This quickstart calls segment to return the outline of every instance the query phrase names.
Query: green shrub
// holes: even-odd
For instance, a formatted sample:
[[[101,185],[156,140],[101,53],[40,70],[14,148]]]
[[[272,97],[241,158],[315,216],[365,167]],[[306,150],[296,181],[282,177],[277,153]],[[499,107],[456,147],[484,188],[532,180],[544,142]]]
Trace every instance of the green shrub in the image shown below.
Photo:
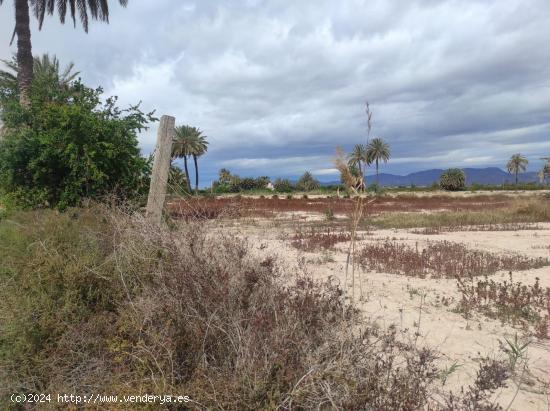
[[[457,191],[464,190],[465,186],[465,175],[464,171],[460,169],[455,168],[453,169],[449,169],[440,175],[440,185],[442,189],[449,191]]]
[[[108,194],[115,194],[121,197],[132,197],[145,192],[148,186],[149,162],[140,155],[136,133],[146,128],[148,122],[154,120],[152,113],[146,114],[140,111],[138,105],[122,110],[116,106],[116,98],[108,98],[102,103],[102,89],[94,90],[86,87],[78,81],[65,88],[48,89],[47,99],[40,83],[33,85],[31,109],[21,108],[18,102],[4,96],[0,99],[5,132],[0,144],[0,188],[24,206],[56,206],[61,209],[79,203],[82,198],[95,198]]]
[[[274,183],[274,188],[277,192],[284,193],[292,192],[294,188],[291,182],[287,179],[277,178]]]
[[[320,183],[313,176],[310,172],[305,172],[299,179],[296,184],[296,188],[301,191],[310,191],[315,190],[320,188]]]
[[[269,181],[269,177],[265,176],[255,177],[257,178],[246,177],[242,178],[226,169],[221,169],[219,172],[219,177],[218,181],[214,182],[213,188],[216,193],[235,193],[243,191],[260,190],[265,190]]]

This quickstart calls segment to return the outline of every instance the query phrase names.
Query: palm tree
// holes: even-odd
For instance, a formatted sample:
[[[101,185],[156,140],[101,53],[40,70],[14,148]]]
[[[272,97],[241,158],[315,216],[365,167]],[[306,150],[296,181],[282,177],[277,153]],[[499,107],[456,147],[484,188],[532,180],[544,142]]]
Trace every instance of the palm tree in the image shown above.
[[[61,22],[64,25],[68,8],[74,25],[76,26],[76,15],[78,14],[85,32],[88,32],[89,18],[102,21],[108,22],[109,14],[108,0],[18,0],[14,0],[15,12],[15,27],[12,40],[17,36],[17,56],[19,97],[21,105],[25,107],[30,107],[29,91],[33,78],[33,63],[32,48],[30,26],[30,14],[29,1],[33,12],[39,23],[39,29],[41,29],[46,14],[53,15],[56,8]],[[123,7],[127,6],[128,0],[118,0]],[[0,5],[2,4],[4,0],[0,0]]]
[[[53,83],[57,84],[61,87],[66,88],[81,72],[74,72],[74,63],[69,63],[61,72],[60,63],[55,55],[43,54],[41,57],[35,56],[33,60],[33,74],[34,78],[48,80]],[[0,60],[11,71],[0,70],[0,87],[16,91],[18,84],[18,75],[20,71],[16,56],[11,61],[5,60]]]
[[[187,189],[190,194],[191,192],[191,187],[189,175],[188,164],[188,157],[192,154],[195,141],[194,141],[196,133],[195,128],[188,125],[183,125],[175,128],[175,137],[172,149],[172,158],[183,158],[184,162],[184,167],[186,179]]]
[[[356,144],[351,152],[348,157],[348,164],[350,168],[357,167],[361,178],[361,187],[364,187],[365,182],[364,179],[366,168],[367,164],[368,166],[367,151],[363,144]],[[362,163],[366,164],[365,165],[365,171],[362,167]]]
[[[547,161],[546,162],[543,166],[539,172],[539,178],[541,183],[545,183],[547,177],[550,176],[550,157],[545,157],[540,159]]]
[[[509,173],[511,174],[515,174],[515,184],[518,185],[518,173],[521,171],[526,171],[526,169],[528,162],[527,158],[526,158],[519,153],[512,155],[506,166]]]
[[[199,178],[198,165],[197,158],[203,155],[207,152],[208,148],[208,141],[206,140],[206,136],[202,136],[202,131],[198,129],[195,129],[195,135],[192,149],[191,154],[193,158],[194,162],[195,170],[195,191],[198,192]]]
[[[379,138],[374,138],[368,143],[367,148],[367,154],[366,156],[367,160],[367,164],[376,163],[376,167],[377,185],[379,182],[379,162],[382,161],[385,163],[390,159],[391,155],[389,146],[383,139]]]

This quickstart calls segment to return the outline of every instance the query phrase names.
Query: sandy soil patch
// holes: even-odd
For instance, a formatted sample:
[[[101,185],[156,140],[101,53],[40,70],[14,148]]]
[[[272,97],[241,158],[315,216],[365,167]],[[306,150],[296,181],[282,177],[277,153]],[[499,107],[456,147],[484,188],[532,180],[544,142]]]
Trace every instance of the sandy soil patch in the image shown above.
[[[448,379],[444,389],[458,390],[472,382],[480,358],[486,355],[494,356],[499,355],[499,344],[523,332],[506,324],[478,315],[468,320],[452,310],[460,296],[454,279],[422,279],[383,273],[366,273],[359,271],[353,288],[349,276],[346,283],[346,243],[341,243],[331,250],[312,253],[299,251],[290,246],[289,240],[294,224],[278,226],[268,221],[253,227],[240,226],[239,235],[246,236],[259,254],[276,256],[283,266],[304,268],[312,277],[322,280],[333,276],[347,291],[349,296],[354,295],[354,302],[370,320],[386,327],[394,324],[402,333],[403,337],[437,349],[441,353],[440,364],[446,367],[456,363],[461,366]],[[361,243],[382,241],[388,238],[413,245],[444,240],[463,243],[472,248],[498,253],[518,253],[533,257],[550,257],[550,224],[538,224],[540,229],[512,231],[455,232],[432,235],[413,234],[408,230],[378,230],[371,233],[360,232]],[[546,384],[550,383],[550,340],[539,340],[533,337],[528,350],[530,374],[521,384],[519,391],[515,381],[510,380],[507,388],[496,393],[495,400],[506,408],[516,395],[510,410],[550,410],[550,394]],[[542,268],[513,273],[514,279],[532,285],[538,276],[542,286],[550,287],[550,265]],[[508,272],[499,272],[490,277],[496,280],[508,279]]]

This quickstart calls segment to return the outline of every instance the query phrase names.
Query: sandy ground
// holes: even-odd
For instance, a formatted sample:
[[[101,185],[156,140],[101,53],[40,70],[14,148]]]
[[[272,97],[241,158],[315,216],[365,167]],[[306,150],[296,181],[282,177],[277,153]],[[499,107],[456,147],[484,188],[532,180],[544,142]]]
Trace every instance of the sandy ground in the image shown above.
[[[345,272],[346,244],[342,243],[329,251],[313,253],[300,252],[290,245],[289,237],[301,222],[319,221],[319,215],[283,215],[277,220],[250,220],[232,227],[241,235],[247,237],[259,254],[276,256],[281,264],[289,268],[303,267],[315,278],[322,280],[332,276],[340,282],[368,318],[382,326],[396,325],[405,337],[438,350],[441,355],[439,361],[442,368],[456,363],[461,366],[450,376],[442,390],[452,390],[456,392],[474,380],[479,358],[488,355],[494,357],[503,356],[499,348],[499,341],[523,335],[523,331],[479,315],[468,320],[451,310],[459,297],[455,280],[441,279],[422,279],[382,273],[357,273],[354,289],[349,278],[347,286]],[[453,232],[434,235],[414,234],[407,230],[380,230],[369,233],[360,233],[363,241],[380,241],[388,238],[421,246],[427,242],[445,240],[463,243],[473,248],[499,253],[518,253],[534,257],[550,257],[550,224],[539,224],[536,230],[465,232]],[[529,373],[523,373],[523,379],[510,380],[507,388],[496,392],[495,399],[505,410],[511,404],[510,410],[550,410],[550,341],[529,337],[531,341],[528,350]],[[543,286],[550,287],[550,265],[543,268],[514,273],[514,280],[533,285],[537,276]],[[508,278],[508,272],[499,272],[491,278],[503,280]],[[446,305],[441,302],[445,299],[450,300],[452,304]]]

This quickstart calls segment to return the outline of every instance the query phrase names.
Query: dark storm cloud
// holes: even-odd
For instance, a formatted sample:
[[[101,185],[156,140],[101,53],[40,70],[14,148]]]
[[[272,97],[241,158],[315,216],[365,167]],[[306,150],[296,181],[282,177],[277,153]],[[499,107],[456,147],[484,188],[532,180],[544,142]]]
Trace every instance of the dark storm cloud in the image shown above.
[[[550,47],[550,4],[544,0],[525,2],[517,0],[366,1],[358,0],[336,1],[252,1],[144,1],[132,0],[126,10],[112,4],[111,26],[95,24],[88,35],[50,19],[41,33],[33,31],[34,51],[55,53],[64,61],[74,61],[88,84],[103,85],[108,93],[118,95],[124,104],[142,100],[144,108],[177,116],[178,121],[202,127],[212,143],[209,153],[203,160],[206,181],[222,166],[246,175],[295,175],[309,169],[330,179],[331,158],[337,145],[347,148],[365,139],[364,100],[369,99],[375,117],[373,133],[389,141],[394,157],[384,171],[400,173],[428,167],[503,165],[510,155],[520,151],[529,157],[535,169],[538,157],[550,153]],[[0,57],[9,57],[8,42],[13,28],[12,11],[6,1],[0,10]],[[145,152],[153,147],[155,128],[140,137]]]

